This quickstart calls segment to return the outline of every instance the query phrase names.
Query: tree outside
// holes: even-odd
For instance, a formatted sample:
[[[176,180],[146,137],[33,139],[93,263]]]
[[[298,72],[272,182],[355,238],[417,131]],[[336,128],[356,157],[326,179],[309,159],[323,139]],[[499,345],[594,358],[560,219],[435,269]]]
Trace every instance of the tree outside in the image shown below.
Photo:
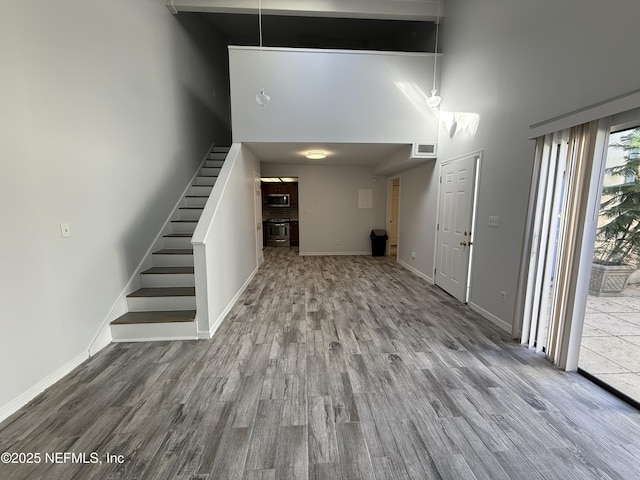
[[[614,162],[605,168],[606,180],[602,192],[602,201],[600,211],[600,219],[597,231],[594,255],[596,263],[615,265],[628,265],[638,268],[640,264],[640,127],[613,135],[609,149],[610,155],[613,153]],[[614,161],[617,156],[619,161]]]

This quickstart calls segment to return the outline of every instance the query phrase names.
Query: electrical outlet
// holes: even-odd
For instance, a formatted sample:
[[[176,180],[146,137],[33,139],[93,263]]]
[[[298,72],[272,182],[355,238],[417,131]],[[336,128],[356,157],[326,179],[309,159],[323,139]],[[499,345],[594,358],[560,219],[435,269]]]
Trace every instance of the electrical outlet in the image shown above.
[[[71,234],[70,227],[68,223],[62,223],[60,224],[61,234],[63,238],[67,238],[71,236]]]
[[[506,300],[506,293],[505,291],[501,291],[500,294],[500,300],[501,302],[505,302]]]
[[[489,218],[488,225],[492,227],[499,227],[500,216],[489,216]]]

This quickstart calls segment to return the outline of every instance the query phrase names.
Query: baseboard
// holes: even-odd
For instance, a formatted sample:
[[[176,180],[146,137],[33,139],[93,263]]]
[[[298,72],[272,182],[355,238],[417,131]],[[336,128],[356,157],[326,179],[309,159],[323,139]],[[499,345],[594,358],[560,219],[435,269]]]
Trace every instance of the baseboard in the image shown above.
[[[511,335],[512,330],[512,326],[498,317],[492,314],[484,309],[473,303],[469,302],[469,307],[473,310],[478,313],[498,327]]]
[[[405,268],[421,278],[425,280],[431,284],[435,284],[433,278],[423,273],[405,262],[400,260],[397,260],[397,264],[398,263]]]
[[[89,358],[88,350],[83,352],[64,365],[59,368],[55,371],[16,398],[0,408],[0,423],[15,413],[27,404],[37,396],[53,385],[71,372]]]
[[[220,315],[216,318],[211,327],[209,331],[198,331],[198,339],[208,339],[212,338],[215,333],[222,323],[226,316],[231,310],[238,300],[242,294],[246,289],[257,273],[259,269],[260,265],[258,265],[251,273],[235,295],[228,303],[225,308]]]
[[[367,255],[371,256],[371,251],[356,251],[354,252],[299,252],[299,256],[363,256]]]

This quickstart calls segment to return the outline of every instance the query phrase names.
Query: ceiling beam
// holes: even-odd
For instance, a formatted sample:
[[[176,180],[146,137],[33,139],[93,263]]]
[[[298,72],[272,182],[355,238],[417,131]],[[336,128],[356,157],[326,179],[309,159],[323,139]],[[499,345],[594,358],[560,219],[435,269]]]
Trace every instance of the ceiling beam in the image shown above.
[[[436,21],[439,11],[439,18],[443,17],[443,0],[439,0],[441,4],[438,10],[438,0],[310,0],[306,1],[294,0],[262,0],[262,10],[264,15],[273,15],[319,17],[373,19],[401,20],[416,21]],[[167,8],[174,14],[181,12],[229,13],[242,14],[257,14],[258,0],[166,0]]]

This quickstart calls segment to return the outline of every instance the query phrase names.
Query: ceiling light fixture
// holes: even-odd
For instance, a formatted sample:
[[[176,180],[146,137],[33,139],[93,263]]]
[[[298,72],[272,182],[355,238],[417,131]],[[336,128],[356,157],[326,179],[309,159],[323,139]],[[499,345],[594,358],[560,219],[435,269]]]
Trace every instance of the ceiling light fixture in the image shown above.
[[[437,60],[438,50],[439,26],[440,20],[440,0],[438,0],[437,8],[436,27],[435,42],[434,57],[433,80],[433,87],[431,91],[431,97],[428,98],[426,102],[429,107],[434,108],[438,107],[441,102],[441,97],[437,95],[436,80]]]
[[[258,0],[258,8],[259,26],[260,48],[260,64],[261,86],[259,92],[255,97],[256,101],[260,106],[264,106],[268,104],[270,100],[270,96],[265,93],[263,77],[263,46],[262,23],[262,17],[261,0]]]
[[[327,157],[327,154],[323,151],[310,151],[305,154],[307,159],[315,160],[319,160],[323,159]]]

